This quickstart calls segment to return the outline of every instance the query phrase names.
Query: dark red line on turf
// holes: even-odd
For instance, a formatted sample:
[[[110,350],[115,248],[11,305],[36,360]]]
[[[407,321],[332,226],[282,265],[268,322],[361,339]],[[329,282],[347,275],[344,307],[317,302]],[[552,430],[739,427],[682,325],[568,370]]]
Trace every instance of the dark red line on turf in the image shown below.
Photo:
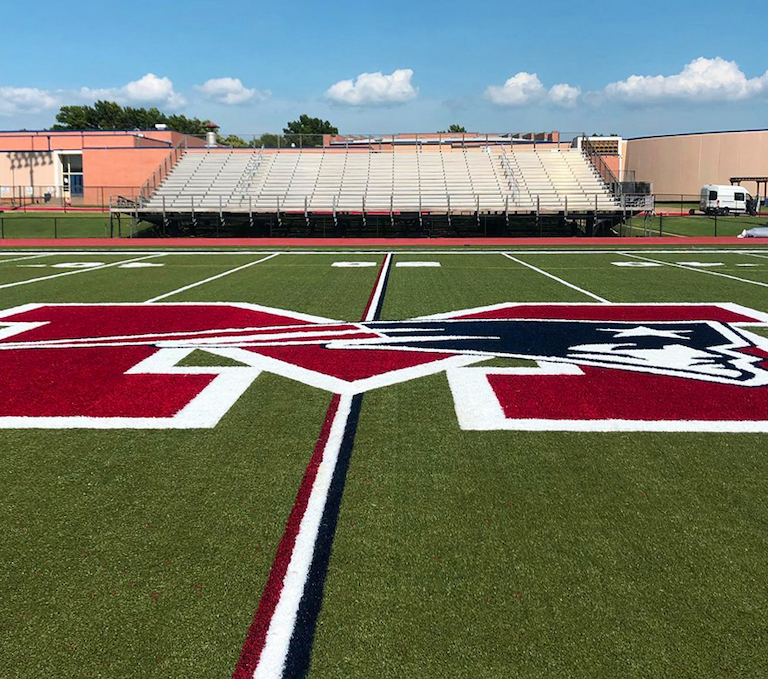
[[[232,679],[251,679],[259,660],[266,639],[266,635],[281,593],[285,576],[290,562],[295,543],[323,454],[339,404],[340,395],[334,394],[324,420],[321,431],[299,489],[293,508],[289,517],[253,621],[249,629]]]
[[[297,617],[297,626],[301,623],[302,630],[297,636],[295,628],[288,651],[286,666],[290,663],[292,667],[288,676],[301,676],[308,666],[317,618],[322,600],[323,588],[348,467],[354,442],[362,399],[362,393],[354,397],[351,411],[346,423],[340,454],[341,461],[334,470],[331,487],[323,512],[323,516],[308,577]],[[284,581],[302,521],[339,405],[340,395],[334,394],[288,521],[257,609],[247,635],[232,679],[252,679],[265,644],[268,631],[283,588]],[[378,318],[386,289],[392,256],[388,253],[383,261],[362,316],[363,321],[375,303],[374,321]],[[380,294],[376,300],[375,295],[383,276]]]

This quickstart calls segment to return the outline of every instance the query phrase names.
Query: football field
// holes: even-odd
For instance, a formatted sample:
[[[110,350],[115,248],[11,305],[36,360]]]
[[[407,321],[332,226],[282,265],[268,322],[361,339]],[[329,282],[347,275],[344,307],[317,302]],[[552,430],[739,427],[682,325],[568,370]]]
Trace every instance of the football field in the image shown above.
[[[112,678],[378,677],[411,678],[764,678],[768,671],[768,247],[700,248],[681,246],[491,250],[0,250],[0,679],[85,677]]]

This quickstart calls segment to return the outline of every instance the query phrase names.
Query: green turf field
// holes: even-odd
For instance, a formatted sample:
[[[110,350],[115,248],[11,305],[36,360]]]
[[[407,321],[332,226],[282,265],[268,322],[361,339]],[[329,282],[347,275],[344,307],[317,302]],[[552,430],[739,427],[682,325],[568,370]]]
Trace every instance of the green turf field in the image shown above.
[[[498,678],[762,678],[768,675],[768,446],[765,432],[745,431],[614,431],[461,428],[454,387],[445,371],[435,372],[366,391],[361,405],[310,652],[309,677]],[[92,350],[97,371],[81,378],[65,347],[54,349],[48,366],[39,347],[10,347],[16,315],[0,317],[0,493],[0,593],[0,679],[232,677],[329,408],[333,391],[300,374],[265,367],[212,427],[182,429],[27,425],[10,417],[45,418],[31,394],[52,392],[40,375],[62,374],[69,380],[47,408],[82,414],[152,408],[196,378],[192,373],[150,384],[130,403],[96,383],[136,347],[119,343],[113,366]],[[170,320],[149,354],[165,345],[181,303],[243,303],[285,311],[295,323],[323,324],[309,316],[359,323],[380,291],[380,320],[394,321],[506,303],[620,305],[733,303],[768,314],[768,248],[747,243],[740,249],[682,247],[489,251],[310,252],[278,251],[0,251],[0,311],[31,304],[97,304],[91,333],[158,304]],[[631,390],[622,382],[595,397],[633,414],[692,398],[669,377],[670,390]],[[173,365],[183,369],[245,371],[242,354],[206,350],[205,333],[199,348]],[[491,356],[480,368],[534,370],[547,362]],[[727,386],[747,391],[743,420],[763,408],[768,387]],[[716,394],[708,390],[692,405],[706,412]],[[767,336],[766,325],[756,320],[740,327]],[[127,342],[144,331],[132,326],[115,341]],[[208,307],[192,305],[192,324]],[[313,369],[330,371],[322,357]],[[622,378],[635,372],[606,370]]]

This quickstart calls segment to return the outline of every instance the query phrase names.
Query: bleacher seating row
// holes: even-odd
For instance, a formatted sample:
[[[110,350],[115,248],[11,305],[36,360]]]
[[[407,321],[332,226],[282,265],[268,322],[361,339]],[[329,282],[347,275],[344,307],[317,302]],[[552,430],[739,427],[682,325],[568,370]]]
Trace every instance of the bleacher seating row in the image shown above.
[[[285,149],[277,152],[220,150],[188,150],[143,207],[144,211],[205,212],[298,212],[399,213],[408,212],[441,213],[473,213],[587,211],[615,211],[618,203],[592,165],[578,149],[513,151],[510,147],[490,147],[457,151],[393,152]]]

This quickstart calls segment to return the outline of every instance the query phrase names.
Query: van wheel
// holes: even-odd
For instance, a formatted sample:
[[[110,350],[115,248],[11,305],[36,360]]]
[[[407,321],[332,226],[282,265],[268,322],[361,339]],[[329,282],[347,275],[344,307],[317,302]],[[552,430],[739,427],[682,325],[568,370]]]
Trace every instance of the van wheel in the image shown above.
[[[722,209],[722,212],[724,216],[728,216],[730,212],[730,208],[726,207]]]
[[[694,208],[690,208],[688,214],[690,215],[688,216],[692,216],[695,215],[696,211]]]

